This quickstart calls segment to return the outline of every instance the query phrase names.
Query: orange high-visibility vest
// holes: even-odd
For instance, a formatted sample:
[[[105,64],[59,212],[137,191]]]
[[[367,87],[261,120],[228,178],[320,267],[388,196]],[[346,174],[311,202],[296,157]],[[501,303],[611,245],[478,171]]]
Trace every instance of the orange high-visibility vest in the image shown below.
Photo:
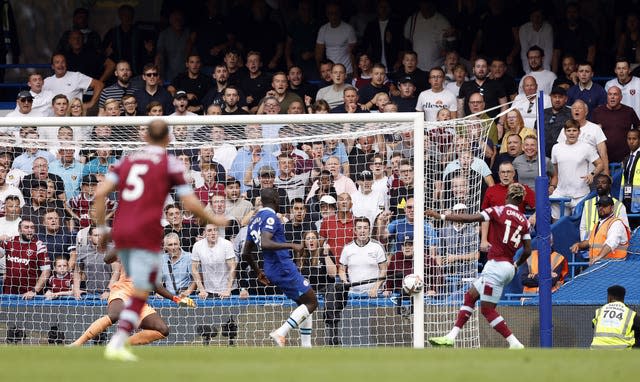
[[[551,268],[552,272],[561,262],[563,265],[560,273],[560,277],[555,285],[552,285],[552,292],[554,292],[558,289],[564,284],[564,280],[568,272],[568,264],[564,257],[560,254],[554,251],[551,254]],[[527,260],[527,264],[529,268],[529,273],[538,274],[538,250],[533,250],[531,254]],[[531,287],[523,286],[523,293],[538,293],[538,287]]]
[[[612,248],[612,251],[604,258],[609,259],[622,259],[626,257],[627,253],[628,242],[630,239],[630,233],[628,228],[622,223],[621,219],[612,216],[606,219],[591,231],[588,239],[589,245],[589,258],[591,259],[595,258],[599,254],[605,243],[610,226],[616,221],[620,221],[625,228],[627,236],[627,244],[618,246],[617,248]]]

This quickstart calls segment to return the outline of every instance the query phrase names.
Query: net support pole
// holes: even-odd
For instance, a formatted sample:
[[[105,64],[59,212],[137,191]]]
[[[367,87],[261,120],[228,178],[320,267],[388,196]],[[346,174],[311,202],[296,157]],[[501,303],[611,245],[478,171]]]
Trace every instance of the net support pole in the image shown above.
[[[424,130],[425,126],[422,113],[416,115],[414,122],[414,220],[414,273],[420,275],[424,281],[424,263],[425,251],[424,242],[425,180]],[[424,348],[424,287],[419,293],[413,295],[414,318],[413,323],[413,348]]]
[[[544,115],[544,92],[540,91],[538,97],[538,118],[537,122],[538,130],[538,152],[539,174],[535,181],[536,197],[536,222],[538,257],[539,283],[539,304],[540,346],[544,348],[549,348],[553,347],[552,330],[551,271],[551,249],[550,240],[551,236],[550,215],[550,204],[547,191],[549,188],[549,180],[546,174],[546,165]]]

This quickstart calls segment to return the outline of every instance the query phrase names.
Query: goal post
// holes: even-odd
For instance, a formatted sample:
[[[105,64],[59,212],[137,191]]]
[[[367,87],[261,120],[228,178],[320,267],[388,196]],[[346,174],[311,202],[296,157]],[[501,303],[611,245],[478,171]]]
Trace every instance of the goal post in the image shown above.
[[[295,202],[302,198],[305,217],[312,214],[314,220],[301,222],[295,237],[306,245],[303,236],[311,227],[317,234],[330,233],[323,238],[344,248],[358,236],[337,238],[323,226],[332,220],[323,208],[340,210],[341,206],[338,179],[343,179],[351,198],[356,198],[350,187],[364,187],[378,156],[386,168],[384,174],[388,194],[382,197],[383,205],[372,204],[373,198],[358,190],[358,211],[369,220],[371,238],[380,242],[386,253],[385,263],[399,263],[397,258],[407,244],[413,242],[412,269],[387,269],[389,280],[384,280],[376,297],[369,297],[366,288],[323,287],[321,305],[314,316],[314,345],[425,347],[425,335],[436,335],[453,325],[462,294],[477,273],[477,259],[455,255],[456,263],[444,259],[452,252],[446,247],[456,233],[438,222],[425,220],[425,208],[450,213],[463,204],[469,213],[479,212],[482,179],[470,170],[471,161],[461,166],[458,154],[463,152],[480,161],[484,159],[484,145],[492,120],[464,119],[425,123],[423,113],[408,113],[217,116],[0,118],[0,145],[11,154],[13,165],[23,153],[33,153],[20,159],[20,168],[9,166],[7,182],[21,193],[22,217],[36,220],[37,236],[45,245],[62,238],[41,218],[50,210],[57,210],[61,228],[74,242],[48,244],[52,273],[56,273],[53,250],[63,252],[60,257],[70,257],[73,276],[87,289],[97,283],[88,273],[106,268],[89,262],[92,257],[90,197],[86,197],[83,187],[89,189],[118,157],[143,146],[144,126],[160,117],[172,127],[172,141],[167,149],[191,164],[188,177],[207,208],[227,210],[228,206],[247,212],[235,218],[234,228],[217,230],[216,237],[229,238],[236,247],[235,259],[208,260],[207,233],[189,216],[183,215],[179,224],[172,225],[168,209],[163,217],[168,233],[177,230],[179,244],[192,260],[183,269],[196,269],[207,296],[198,296],[198,286],[192,296],[200,305],[197,309],[177,308],[169,301],[154,297],[150,302],[174,331],[161,343],[174,344],[216,343],[214,332],[229,335],[235,325],[234,345],[268,346],[268,333],[283,322],[294,305],[275,290],[263,293],[245,269],[236,268],[230,298],[220,288],[220,278],[230,277],[221,267],[232,262],[241,267],[237,252],[246,230],[246,218],[260,204],[252,190],[269,185],[261,180],[263,176],[282,189],[287,204],[282,210],[283,222],[295,224]],[[78,337],[83,329],[106,312],[106,303],[94,291],[79,299],[63,294],[50,299],[43,292],[30,301],[21,300],[19,287],[12,293],[0,295],[0,342],[23,330],[27,343],[45,343],[54,325],[65,334],[65,344]],[[425,281],[425,289],[408,299],[397,289],[403,273],[418,273]],[[479,335],[476,314],[461,335],[460,347],[479,347]],[[399,167],[405,162],[393,160],[395,151],[410,159],[413,186],[403,185]],[[327,259],[315,264],[314,256],[323,257],[322,247],[315,249],[315,255],[294,255],[303,267],[323,267],[329,273]],[[250,207],[227,194],[227,182],[232,174]],[[403,219],[414,227],[412,232],[385,232],[390,221]],[[63,152],[84,165],[74,176],[61,164]],[[369,269],[351,273],[360,263],[355,261],[345,266],[347,278],[364,278]],[[43,182],[51,188],[41,202],[32,201]],[[34,156],[47,159],[48,172],[42,177]],[[464,243],[470,254],[478,252],[478,236]],[[164,279],[168,290],[180,290],[172,274]],[[451,187],[456,178],[465,182],[462,197]],[[329,247],[328,252],[340,269],[338,247]],[[406,205],[414,194],[413,219],[408,220]],[[7,215],[7,193],[0,202],[0,215]],[[282,180],[280,173],[288,170],[293,165],[292,177]],[[330,168],[329,158],[339,158],[338,169]],[[389,222],[379,218],[386,211],[393,211]],[[330,183],[326,190],[321,182],[326,171]],[[295,158],[289,164],[278,161],[284,156]],[[215,178],[221,170],[228,176],[224,179]],[[317,278],[314,270],[304,276]],[[223,132],[216,136],[215,127],[221,127]],[[12,255],[9,262],[23,261]],[[348,151],[345,162],[340,150]],[[477,230],[478,225],[471,225],[467,231]],[[168,272],[178,271],[178,262]],[[238,163],[241,154],[247,162]],[[114,194],[112,208],[118,204]],[[335,293],[333,301],[326,293]]]

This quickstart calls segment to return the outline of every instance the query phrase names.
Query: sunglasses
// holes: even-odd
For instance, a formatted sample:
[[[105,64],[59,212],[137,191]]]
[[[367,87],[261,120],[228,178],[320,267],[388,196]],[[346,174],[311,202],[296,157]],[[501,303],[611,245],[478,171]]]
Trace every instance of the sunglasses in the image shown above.
[[[20,98],[19,101],[22,102],[33,103],[33,98],[28,98],[24,97],[26,98]]]
[[[150,77],[157,77],[160,75],[156,72],[151,72],[149,73],[145,73],[145,76]]]

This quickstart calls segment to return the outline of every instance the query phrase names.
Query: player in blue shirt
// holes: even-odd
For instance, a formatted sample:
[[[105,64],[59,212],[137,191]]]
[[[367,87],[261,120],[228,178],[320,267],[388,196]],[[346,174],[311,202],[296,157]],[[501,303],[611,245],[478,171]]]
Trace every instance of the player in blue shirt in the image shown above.
[[[280,288],[286,296],[292,299],[299,305],[290,315],[281,327],[271,332],[270,336],[278,347],[285,347],[286,337],[291,329],[300,327],[301,347],[311,347],[312,315],[318,304],[316,296],[308,281],[301,275],[294,262],[290,250],[302,250],[302,244],[287,243],[285,238],[284,227],[276,213],[279,209],[279,196],[275,188],[261,189],[260,195],[263,206],[252,219],[248,226],[247,235],[242,254],[243,260],[248,262],[257,275],[258,281],[265,285],[273,284]],[[258,266],[255,254],[261,250],[264,263],[264,271]]]

